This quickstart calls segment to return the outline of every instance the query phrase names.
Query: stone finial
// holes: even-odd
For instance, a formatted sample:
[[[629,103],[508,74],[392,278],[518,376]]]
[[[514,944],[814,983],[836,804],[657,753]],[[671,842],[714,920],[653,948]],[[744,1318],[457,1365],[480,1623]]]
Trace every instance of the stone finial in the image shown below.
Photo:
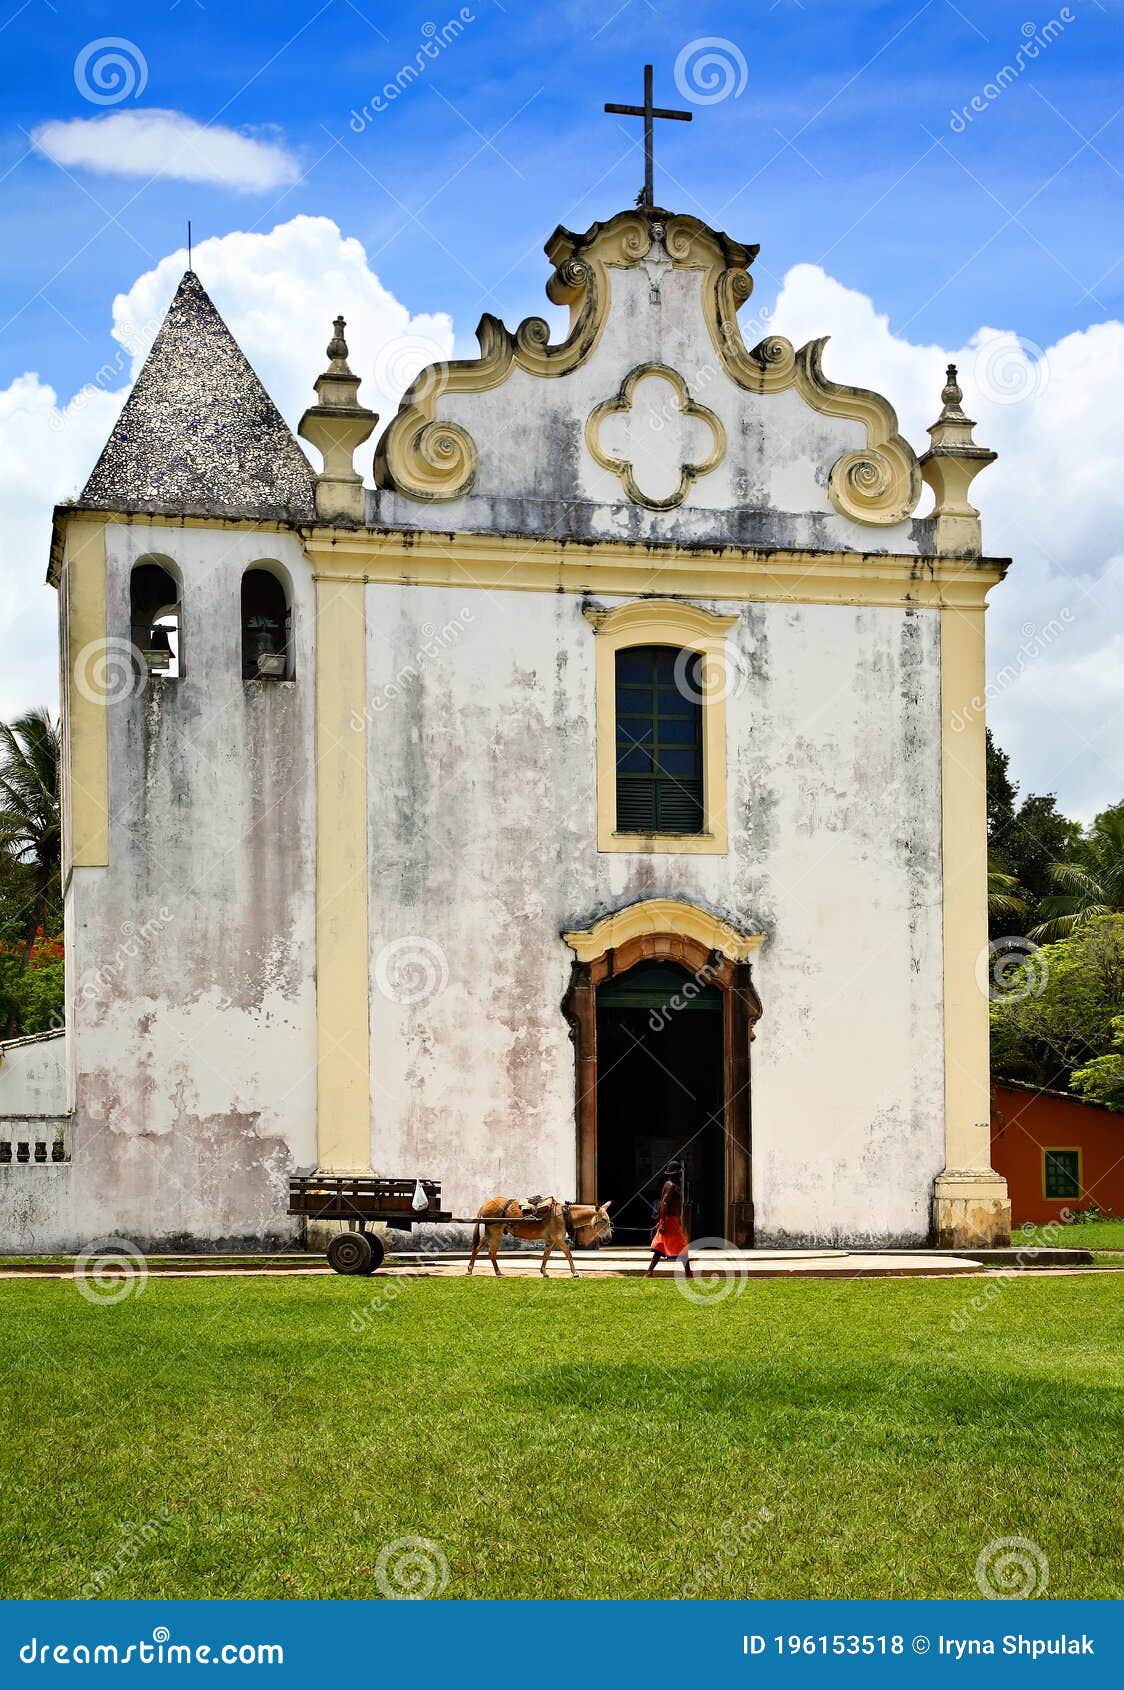
[[[964,395],[957,382],[957,365],[950,363],[946,371],[946,382],[941,394],[943,408],[939,422],[952,420],[967,421],[960,407]]]
[[[316,483],[316,508],[318,517],[362,522],[366,512],[362,477],[354,470],[354,452],[371,434],[378,420],[377,414],[360,405],[357,396],[360,382],[347,365],[348,349],[344,336],[345,320],[340,315],[334,319],[334,331],[327,348],[328,368],[316,381],[317,404],[305,411],[299,426],[299,433],[323,454],[323,468]]]
[[[994,451],[974,443],[972,433],[975,424],[962,410],[963,393],[958,383],[956,365],[948,364],[942,395],[942,412],[929,431],[932,445],[920,459],[922,477],[935,493],[936,550],[941,554],[962,555],[979,555],[982,549],[979,512],[967,499],[968,488],[977,474],[998,457]]]
[[[346,323],[342,315],[335,318],[333,324],[334,331],[326,349],[327,355],[330,361],[330,371],[334,374],[351,375],[347,362],[348,349],[344,334]]]

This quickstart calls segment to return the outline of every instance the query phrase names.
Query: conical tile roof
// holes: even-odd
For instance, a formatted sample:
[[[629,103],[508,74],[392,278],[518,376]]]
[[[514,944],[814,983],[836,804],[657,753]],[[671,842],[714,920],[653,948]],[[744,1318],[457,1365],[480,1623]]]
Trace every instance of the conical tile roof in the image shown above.
[[[315,477],[306,457],[193,271],[184,276],[126,404],[78,503],[99,508],[210,515],[240,515],[299,520],[311,520],[315,511]]]

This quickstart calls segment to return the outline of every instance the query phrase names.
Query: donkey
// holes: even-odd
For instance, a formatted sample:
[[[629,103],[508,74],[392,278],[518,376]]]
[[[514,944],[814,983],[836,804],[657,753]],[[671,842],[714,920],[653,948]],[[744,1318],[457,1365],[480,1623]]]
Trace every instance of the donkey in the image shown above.
[[[597,1205],[560,1203],[551,1197],[538,1205],[530,1219],[521,1218],[529,1212],[527,1204],[516,1198],[497,1197],[488,1200],[481,1207],[474,1225],[472,1247],[467,1272],[472,1274],[483,1234],[495,1275],[500,1276],[497,1253],[504,1231],[520,1239],[544,1239],[545,1245],[539,1271],[545,1278],[552,1249],[556,1244],[563,1251],[573,1276],[579,1277],[567,1240],[568,1230],[583,1246],[611,1236],[612,1226],[608,1213],[610,1201]]]

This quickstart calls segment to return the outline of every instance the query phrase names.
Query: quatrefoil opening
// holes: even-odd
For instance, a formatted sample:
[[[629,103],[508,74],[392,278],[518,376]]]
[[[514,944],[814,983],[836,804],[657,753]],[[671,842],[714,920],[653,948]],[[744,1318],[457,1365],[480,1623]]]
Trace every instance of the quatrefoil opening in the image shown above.
[[[587,419],[585,431],[587,445],[595,461],[620,479],[631,502],[663,511],[681,505],[695,481],[719,466],[728,447],[724,425],[715,413],[691,398],[684,378],[674,369],[655,362],[635,367],[624,379],[616,396],[597,405]],[[709,451],[698,450],[709,442]]]

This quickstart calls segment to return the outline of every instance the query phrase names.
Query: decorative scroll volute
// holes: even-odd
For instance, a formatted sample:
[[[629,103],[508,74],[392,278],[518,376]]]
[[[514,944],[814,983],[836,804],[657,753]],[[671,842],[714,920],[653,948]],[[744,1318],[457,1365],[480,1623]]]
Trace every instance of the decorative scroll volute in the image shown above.
[[[752,293],[751,266],[759,248],[744,245],[688,215],[645,207],[623,212],[580,235],[559,227],[545,247],[555,268],[546,288],[551,302],[570,307],[570,325],[565,341],[551,345],[549,325],[540,317],[527,318],[512,334],[497,318],[485,314],[477,331],[481,357],[429,367],[414,381],[376,451],[376,481],[419,500],[452,500],[470,491],[477,473],[478,455],[474,440],[459,422],[437,420],[440,395],[483,392],[502,383],[515,367],[539,377],[563,377],[584,364],[599,342],[611,306],[611,269],[641,264],[660,241],[674,269],[700,271],[701,304],[712,342],[728,375],[740,387],[763,396],[794,388],[816,412],[861,421],[867,430],[867,446],[845,454],[831,467],[827,489],[836,512],[858,523],[884,526],[905,520],[917,505],[922,485],[918,458],[899,432],[894,408],[877,393],[835,383],[823,375],[820,361],[824,340],[812,341],[798,351],[781,336],[770,336],[748,352],[736,316]]]

